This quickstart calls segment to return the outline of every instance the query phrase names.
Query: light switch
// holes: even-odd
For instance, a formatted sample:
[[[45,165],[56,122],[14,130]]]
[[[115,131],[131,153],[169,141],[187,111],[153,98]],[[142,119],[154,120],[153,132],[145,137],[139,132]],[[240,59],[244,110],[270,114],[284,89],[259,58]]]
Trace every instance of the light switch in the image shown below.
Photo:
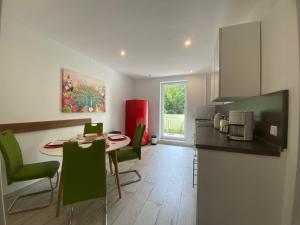
[[[270,128],[270,134],[273,136],[277,136],[277,126],[271,125]]]

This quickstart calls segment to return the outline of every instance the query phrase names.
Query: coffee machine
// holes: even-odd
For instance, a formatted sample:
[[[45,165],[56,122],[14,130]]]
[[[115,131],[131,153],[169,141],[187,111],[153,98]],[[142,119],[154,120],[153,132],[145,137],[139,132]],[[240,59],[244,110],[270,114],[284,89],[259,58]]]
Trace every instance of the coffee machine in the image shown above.
[[[253,139],[254,124],[253,113],[252,111],[229,111],[229,133],[228,135],[229,139],[233,140],[248,141],[252,141]]]

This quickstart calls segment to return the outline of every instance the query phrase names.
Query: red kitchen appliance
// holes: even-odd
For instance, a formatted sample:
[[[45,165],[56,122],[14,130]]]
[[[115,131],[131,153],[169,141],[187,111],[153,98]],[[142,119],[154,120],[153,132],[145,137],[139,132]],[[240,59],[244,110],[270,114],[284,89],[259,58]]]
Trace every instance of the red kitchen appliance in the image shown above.
[[[148,125],[148,100],[144,100],[135,99],[131,100],[127,100],[126,103],[126,114],[125,129],[126,135],[130,137],[132,141],[134,136],[135,130],[137,124],[143,124],[146,126],[144,134],[142,141],[142,145],[144,145],[148,144],[149,140]]]

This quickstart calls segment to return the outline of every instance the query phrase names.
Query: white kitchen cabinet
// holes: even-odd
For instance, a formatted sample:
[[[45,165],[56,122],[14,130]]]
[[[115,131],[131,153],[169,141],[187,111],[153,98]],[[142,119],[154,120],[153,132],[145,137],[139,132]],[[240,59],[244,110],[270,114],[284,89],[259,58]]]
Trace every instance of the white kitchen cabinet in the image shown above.
[[[211,77],[209,72],[207,75],[206,73],[206,105],[210,105],[212,101],[211,96]]]
[[[198,151],[197,197],[198,201],[197,209],[198,225],[281,225],[281,209],[284,193],[284,178],[285,156],[278,157],[244,154],[233,152],[218,151],[202,149]]]
[[[214,89],[213,94],[213,101],[219,97],[219,90],[220,92],[219,85],[220,85],[219,82],[219,73],[220,72],[216,71],[212,74],[214,81],[214,86],[213,91]]]
[[[215,102],[214,100],[216,97],[218,92],[216,87],[214,87],[218,85],[217,84],[218,80],[216,79],[217,77],[217,73],[208,73],[206,77],[206,105],[210,106],[211,105],[219,105],[224,103],[222,102]]]
[[[214,70],[213,65],[213,63],[211,63],[211,65],[209,69],[209,71],[206,77],[206,105],[217,105],[221,103],[217,102],[214,102],[214,100],[218,95],[218,77],[217,73],[212,70]]]
[[[217,40],[217,43],[214,49],[214,52],[209,69],[209,72],[207,76],[207,94],[209,97],[207,103],[208,101],[209,105],[217,105],[221,103],[217,102],[214,102],[215,99],[219,97],[219,55],[218,53],[219,49],[219,45]]]
[[[219,37],[216,42],[215,49],[214,47],[213,62],[213,68],[214,86],[214,99],[218,98],[220,95],[220,76],[219,59]]]
[[[260,22],[252,22],[250,23],[242,24],[220,28],[219,36],[219,40],[214,51],[213,64],[213,70],[211,86],[211,99],[214,101],[228,101],[244,97],[257,96],[261,94],[261,45]]]
[[[211,97],[211,101],[212,103],[215,98],[216,97],[215,92],[215,77],[214,72],[211,72],[210,75],[211,88],[210,92],[211,94],[210,99]]]

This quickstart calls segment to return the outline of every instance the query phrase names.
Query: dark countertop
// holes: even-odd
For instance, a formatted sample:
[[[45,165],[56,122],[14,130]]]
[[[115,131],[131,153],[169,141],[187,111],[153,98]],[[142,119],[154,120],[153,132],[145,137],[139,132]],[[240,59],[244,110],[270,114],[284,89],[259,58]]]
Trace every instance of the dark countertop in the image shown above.
[[[253,141],[241,141],[229,140],[226,134],[222,134],[217,130],[212,127],[200,127],[196,126],[196,148],[200,149],[204,149],[222,151],[251,154],[271,156],[275,156],[279,157],[282,149],[278,146],[264,142],[264,141],[256,139]]]

